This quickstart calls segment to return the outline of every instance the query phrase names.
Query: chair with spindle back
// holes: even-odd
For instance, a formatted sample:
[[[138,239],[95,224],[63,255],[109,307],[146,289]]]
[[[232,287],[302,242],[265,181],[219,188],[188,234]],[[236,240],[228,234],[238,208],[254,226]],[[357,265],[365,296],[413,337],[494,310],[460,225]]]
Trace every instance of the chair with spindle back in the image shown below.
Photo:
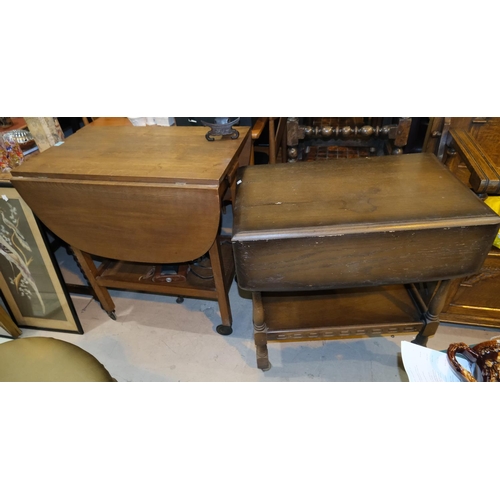
[[[323,159],[355,158],[393,154],[402,154],[407,143],[412,123],[412,118],[357,118],[288,118],[287,131],[288,161],[311,161]]]
[[[287,160],[286,152],[287,130],[287,118],[283,117],[278,118],[268,117],[261,117],[256,120],[252,127],[252,147],[250,161],[251,165],[255,164],[255,153],[263,153],[268,162],[261,160],[261,163],[267,163],[271,164],[278,163],[285,163]]]

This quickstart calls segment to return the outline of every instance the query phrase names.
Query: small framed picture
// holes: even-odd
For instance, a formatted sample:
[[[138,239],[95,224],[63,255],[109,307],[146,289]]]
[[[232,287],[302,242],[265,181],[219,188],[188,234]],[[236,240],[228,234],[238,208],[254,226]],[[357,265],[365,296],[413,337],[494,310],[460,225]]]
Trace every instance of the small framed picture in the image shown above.
[[[48,242],[45,234],[30,208],[22,199],[16,189],[7,183],[1,183],[0,188],[0,287],[4,302],[17,325],[22,327],[84,334],[70,296],[66,289],[60,270],[52,252],[49,251]]]

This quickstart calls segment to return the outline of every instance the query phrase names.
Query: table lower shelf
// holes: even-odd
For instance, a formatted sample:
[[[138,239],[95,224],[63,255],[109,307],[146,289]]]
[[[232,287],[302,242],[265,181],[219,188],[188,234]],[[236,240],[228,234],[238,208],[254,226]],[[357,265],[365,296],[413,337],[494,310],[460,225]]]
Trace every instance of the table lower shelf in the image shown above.
[[[152,264],[137,263],[112,260],[105,260],[99,268],[96,280],[102,287],[136,291],[141,292],[218,300],[217,291],[213,277],[203,279],[195,275],[192,271],[188,271],[186,281],[174,282],[154,282],[151,277],[147,277],[153,267]],[[232,249],[230,244],[221,244],[221,250],[224,286],[228,291],[234,277],[234,261],[232,255]],[[203,276],[211,275],[205,272]],[[190,268],[194,269],[192,262]]]
[[[424,325],[422,308],[415,299],[415,290],[408,286],[399,285],[364,288],[346,289],[315,292],[291,293],[273,293],[267,292],[261,294],[268,341],[295,341],[320,339],[358,338],[374,336],[418,333]]]

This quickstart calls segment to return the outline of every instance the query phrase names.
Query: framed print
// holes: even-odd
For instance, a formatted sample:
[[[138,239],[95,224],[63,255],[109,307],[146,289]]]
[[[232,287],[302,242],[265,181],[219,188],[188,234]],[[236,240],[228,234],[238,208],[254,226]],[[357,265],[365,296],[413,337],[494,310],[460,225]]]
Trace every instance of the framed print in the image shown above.
[[[0,287],[5,303],[18,326],[78,333],[84,333],[70,297],[66,289],[58,266],[53,255],[48,249],[46,237],[30,208],[22,199],[16,189],[10,185],[0,184]]]

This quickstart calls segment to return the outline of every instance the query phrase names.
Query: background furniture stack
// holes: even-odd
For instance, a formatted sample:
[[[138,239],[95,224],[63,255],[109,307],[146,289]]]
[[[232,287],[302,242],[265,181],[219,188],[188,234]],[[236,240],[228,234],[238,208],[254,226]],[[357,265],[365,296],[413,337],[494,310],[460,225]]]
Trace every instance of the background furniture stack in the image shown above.
[[[312,161],[322,159],[354,158],[385,155],[386,154],[402,154],[404,148],[408,142],[412,122],[412,118],[287,118],[287,131],[288,161]]]
[[[434,118],[430,121],[424,145],[425,150],[435,153],[461,181],[481,198],[500,195],[500,118],[468,118]],[[446,322],[500,328],[500,250],[492,246],[483,266],[477,273],[454,281],[447,298],[441,318]]]

